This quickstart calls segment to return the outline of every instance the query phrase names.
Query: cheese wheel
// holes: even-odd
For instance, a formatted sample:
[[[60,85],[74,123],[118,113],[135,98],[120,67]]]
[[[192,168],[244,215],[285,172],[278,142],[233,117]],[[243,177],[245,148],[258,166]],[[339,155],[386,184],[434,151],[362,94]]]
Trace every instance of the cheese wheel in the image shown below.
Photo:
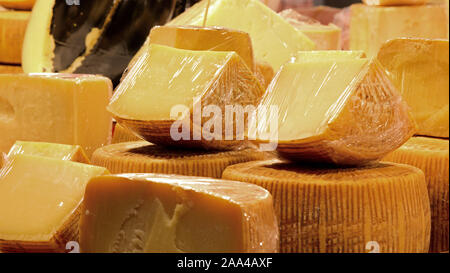
[[[449,250],[449,140],[420,137],[414,137],[401,147],[386,157],[385,160],[411,165],[419,168],[423,170],[425,174],[428,186],[432,218],[430,252],[443,252]]]
[[[26,11],[0,11],[0,63],[15,64],[21,64],[22,46],[24,39],[25,33],[29,18],[31,13]]]
[[[244,163],[231,166],[224,171],[223,178],[226,179],[251,183],[264,187],[272,194],[280,228],[280,252],[311,252],[318,253],[355,252],[359,253],[368,251],[367,247],[373,244],[379,245],[379,252],[427,252],[429,247],[430,227],[430,209],[424,173],[416,167],[390,163],[377,163],[361,168],[351,168],[343,169],[328,167],[299,165],[278,160],[265,161]]]
[[[250,161],[267,159],[273,155],[261,152],[251,149],[246,149],[238,151],[226,151],[222,152],[216,151],[202,151],[170,149],[154,145],[144,141],[138,141],[136,142],[130,142],[114,144],[102,147],[95,151],[91,159],[93,164],[107,168],[112,173],[151,173],[176,174],[190,176],[201,176],[215,178],[220,178],[224,169],[228,166],[239,163]]]

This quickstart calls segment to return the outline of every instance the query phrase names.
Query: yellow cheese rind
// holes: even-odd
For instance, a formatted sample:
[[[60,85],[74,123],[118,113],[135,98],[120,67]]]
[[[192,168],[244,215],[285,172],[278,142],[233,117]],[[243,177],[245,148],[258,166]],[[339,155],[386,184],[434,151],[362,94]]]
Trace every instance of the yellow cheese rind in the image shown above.
[[[80,205],[83,199],[85,186],[91,177],[108,174],[106,169],[99,167],[68,161],[45,157],[17,154],[0,170],[0,251],[5,252],[65,252],[66,242],[78,240],[78,220],[80,216]]]
[[[83,147],[88,157],[98,148],[111,142],[112,116],[106,109],[112,92],[112,82],[106,77],[90,75],[46,74],[0,74],[0,124],[0,132],[9,132],[5,134],[0,134],[0,152],[7,153],[16,140],[46,142],[75,145],[79,145]]]
[[[17,65],[1,65],[0,63],[0,74],[18,74],[23,73],[22,67]]]
[[[264,92],[263,88],[239,55],[234,52],[196,51],[178,49],[159,45],[151,44],[146,53],[142,55],[118,87],[108,108],[118,122],[133,131],[139,136],[149,142],[166,146],[178,146],[225,150],[245,145],[243,138],[244,132],[233,130],[234,135],[226,136],[225,123],[226,106],[256,106]],[[206,138],[203,131],[204,125],[215,116],[221,122],[223,130],[211,132],[212,139]],[[187,137],[175,141],[171,129],[177,119],[188,128],[192,128],[187,133]],[[197,108],[203,112],[207,106],[215,106],[219,113],[209,118],[201,118],[201,113],[197,115],[198,121],[193,113]],[[174,107],[183,105],[185,112],[175,118],[171,113]],[[248,124],[245,117],[244,125]]]
[[[303,165],[275,160],[244,163],[227,167],[222,178],[256,184],[265,188],[273,195],[275,209],[280,227],[280,252],[337,253],[362,253],[370,251],[365,246],[370,242],[377,242],[381,253],[401,252],[427,252],[429,247],[430,225],[430,210],[425,178],[422,171],[411,166],[389,163],[379,163],[360,168],[350,168],[344,169]]]
[[[22,46],[24,39],[26,29],[30,16],[31,12],[21,11],[0,11],[0,63],[9,64],[21,64]]]
[[[277,252],[278,244],[278,229],[271,195],[262,188],[254,185],[238,182],[203,178],[154,174],[126,174],[114,176],[104,176],[92,179],[87,186],[80,226],[80,251],[89,253],[102,252],[122,252],[173,253],[188,252],[192,253],[219,252]]]
[[[417,38],[440,39],[448,39],[448,19],[447,8],[443,5],[429,5],[399,6],[379,7],[360,4],[353,4],[351,8],[350,39],[350,49],[355,50],[364,50],[369,57],[376,56],[382,44],[389,40],[402,37]]]
[[[314,50],[315,44],[305,35],[297,30],[281,17],[258,0],[212,0],[210,5],[206,22],[206,26],[221,26],[242,31],[249,33],[252,40],[256,60],[266,61],[277,71],[284,63],[288,62],[294,53],[301,50]],[[167,24],[170,25],[195,25],[199,26],[203,25],[205,11],[208,1],[203,0]]]
[[[25,10],[31,10],[33,7],[36,0],[0,0],[0,6],[2,6],[6,8],[16,9]]]
[[[367,5],[380,6],[387,6],[406,5],[421,5],[426,4],[431,1],[429,0],[363,0],[363,3]]]
[[[401,38],[388,41],[382,46],[377,57],[380,62],[386,70],[393,83],[400,92],[405,100],[411,108],[415,120],[418,125],[417,135],[449,138],[449,41],[436,39]]]
[[[114,130],[113,137],[111,143],[112,144],[114,144],[126,142],[137,141],[142,140],[137,136],[130,130],[126,128],[119,124],[116,124]]]
[[[431,212],[431,233],[430,252],[444,252],[449,250],[449,140],[420,137],[414,137],[401,147],[384,158],[384,160],[399,163],[411,165],[419,168],[424,171],[428,186],[428,191],[430,200]]]
[[[375,60],[349,58],[345,60],[311,61],[287,64],[280,71],[270,85],[258,108],[270,109],[273,105],[278,107],[278,117],[270,117],[278,119],[278,143],[277,150],[281,156],[296,161],[330,163],[340,165],[360,165],[371,161],[378,160],[402,145],[413,135],[416,129],[407,105],[390,81],[380,64]],[[270,132],[270,122],[258,123],[258,130],[264,132]],[[268,141],[256,136],[256,142],[264,142]]]
[[[151,144],[144,141],[139,141],[135,142],[129,142],[110,145],[98,149],[92,156],[92,164],[104,167],[114,174],[125,173],[150,173],[175,174],[189,176],[198,176],[216,178],[220,178],[224,169],[231,165],[249,161],[262,160],[272,158],[271,154],[258,151],[250,148],[236,151],[209,151],[181,150],[169,149]]]

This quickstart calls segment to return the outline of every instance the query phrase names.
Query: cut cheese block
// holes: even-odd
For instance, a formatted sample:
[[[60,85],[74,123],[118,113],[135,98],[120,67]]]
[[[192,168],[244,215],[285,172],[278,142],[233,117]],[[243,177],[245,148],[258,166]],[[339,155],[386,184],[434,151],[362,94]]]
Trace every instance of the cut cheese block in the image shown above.
[[[301,50],[311,50],[315,48],[314,43],[305,35],[296,29],[281,17],[258,0],[211,0],[206,23],[207,26],[221,26],[246,32],[250,34],[256,59],[267,62],[277,71],[284,63],[288,62],[294,53]],[[203,25],[205,10],[209,0],[203,0],[170,22],[169,25]]]
[[[82,201],[86,184],[93,177],[108,174],[106,169],[79,163],[44,157],[19,154],[13,157],[0,172],[0,251],[5,252],[63,252],[68,241],[78,241],[78,220],[80,216],[80,205]]]
[[[30,15],[30,12],[22,11],[0,11],[0,63],[15,64],[21,64],[22,46],[26,30]]]
[[[119,253],[128,252],[160,253],[251,252],[277,252],[278,242],[278,229],[271,195],[261,187],[239,182],[201,178],[152,174],[124,174],[115,176],[104,176],[92,179],[87,186],[82,217],[80,223],[80,246],[82,252],[93,253]]]
[[[316,50],[336,50],[341,49],[341,29],[333,24],[323,25],[318,21],[312,18],[303,15],[291,9],[287,9],[279,13],[282,17],[312,40],[316,45]]]
[[[385,160],[404,164],[408,164],[419,168],[423,170],[425,174],[427,182],[431,208],[431,235],[430,252],[443,252],[449,250],[449,140],[419,137],[414,137],[397,150],[387,156]]]
[[[387,6],[406,5],[421,5],[426,4],[431,1],[429,0],[363,0],[363,3],[367,5],[382,6]]]
[[[4,65],[0,64],[0,74],[18,74],[23,73],[22,67],[18,65]]]
[[[271,82],[275,74],[275,73],[272,67],[268,63],[264,62],[256,62],[256,64],[255,75],[260,82],[264,89],[265,91]]]
[[[0,152],[6,153],[17,140],[26,141],[35,141],[76,145],[81,145],[89,157],[95,149],[110,143],[112,120],[111,116],[106,109],[111,95],[112,89],[111,80],[100,76],[84,75],[47,74],[22,75],[2,74],[0,78],[0,126],[0,132],[9,132],[0,134]]]
[[[222,178],[256,184],[270,191],[274,199],[274,204],[280,228],[280,252],[311,252],[318,253],[367,252],[366,245],[370,242],[378,242],[381,252],[427,252],[429,247],[430,225],[430,209],[424,173],[415,167],[405,165],[386,163],[377,163],[361,168],[351,168],[343,169],[315,166],[309,166],[272,160],[239,164],[228,167],[225,171]]]
[[[359,4],[353,4],[351,8],[350,43],[350,49],[355,50],[364,50],[369,57],[375,56],[383,43],[394,38],[407,37],[413,38],[448,39],[448,17],[445,5],[428,5],[406,6],[378,7]]]
[[[384,44],[381,48],[377,58],[384,67],[391,78],[393,83],[402,94],[404,98],[411,108],[414,117],[418,125],[418,130],[416,134],[437,137],[449,137],[449,40],[436,40],[420,39],[403,38],[392,40]]]
[[[333,23],[335,17],[341,10],[341,9],[333,7],[320,5],[321,6],[303,7],[299,7],[295,8],[295,10],[304,15],[319,21],[320,22],[325,25],[327,25],[331,23]]]
[[[137,136],[130,130],[124,127],[119,124],[116,124],[114,129],[113,136],[111,143],[113,144],[140,140],[141,139]]]
[[[19,154],[47,157],[63,160],[67,160],[82,163],[90,164],[90,162],[86,155],[81,146],[75,145],[70,145],[50,143],[40,142],[32,142],[16,141],[8,153],[7,158],[11,158]]]
[[[245,125],[234,130],[226,130],[226,106],[253,106],[258,103],[264,91],[259,83],[240,56],[233,52],[197,51],[184,50],[153,44],[148,47],[147,52],[142,55],[118,87],[108,108],[117,121],[133,131],[145,140],[157,144],[173,146],[185,146],[220,149],[226,149],[243,145]],[[204,113],[209,109],[213,112],[209,114]],[[247,124],[245,117],[243,125]],[[219,128],[221,124],[223,129]]]
[[[319,61],[326,61],[335,60],[337,61],[342,60],[361,59],[366,58],[365,52],[356,50],[356,51],[333,50],[325,50],[323,51],[304,51],[298,52],[294,58],[293,62]]]
[[[129,142],[110,145],[100,148],[92,155],[92,164],[107,168],[110,172],[115,174],[124,173],[151,173],[174,174],[190,176],[199,176],[215,178],[220,178],[224,169],[228,166],[235,164],[249,161],[262,160],[273,158],[271,154],[258,151],[250,148],[236,151],[227,151],[223,152],[217,151],[206,151],[170,149],[154,145],[144,141],[139,141],[135,142]]]
[[[0,6],[2,6],[6,8],[14,9],[27,10],[31,10],[33,7],[36,0],[0,0]]]
[[[278,108],[278,116],[270,113],[268,119],[278,119],[278,143],[277,150],[281,156],[297,161],[322,162],[344,165],[357,165],[380,159],[406,142],[415,133],[415,125],[408,111],[408,107],[390,81],[377,61],[369,61],[363,58],[350,58],[339,60],[315,60],[286,64],[275,77],[260,104],[258,110],[269,109],[274,106]],[[257,123],[258,132],[269,132],[272,123],[263,119]],[[251,131],[248,135],[252,138],[256,138],[257,142],[268,142],[268,140],[260,137]]]

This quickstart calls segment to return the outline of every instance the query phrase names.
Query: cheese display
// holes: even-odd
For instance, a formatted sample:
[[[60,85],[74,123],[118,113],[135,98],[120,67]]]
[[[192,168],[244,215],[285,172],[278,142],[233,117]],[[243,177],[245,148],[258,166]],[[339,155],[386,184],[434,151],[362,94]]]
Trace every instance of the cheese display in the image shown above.
[[[355,50],[361,50],[365,51],[367,55],[371,57],[376,55],[382,44],[389,40],[402,37],[417,38],[442,39],[448,39],[448,17],[445,5],[429,5],[399,6],[379,7],[360,4],[353,4],[351,8],[350,43],[350,49]]]
[[[17,65],[1,65],[0,63],[0,74],[18,74],[23,73],[22,67]]]
[[[382,253],[403,252],[428,252],[430,233],[430,208],[425,178],[422,171],[412,166],[389,163],[377,163],[361,168],[347,168],[343,169],[290,163],[277,160],[237,164],[229,167],[224,171],[223,178],[255,184],[264,187],[272,193],[280,230],[280,252],[336,253],[349,252],[367,252],[366,243],[376,241]]]
[[[266,120],[278,119],[278,143],[277,150],[281,156],[297,161],[314,162],[324,162],[342,165],[358,165],[379,159],[404,144],[415,132],[415,125],[410,115],[408,107],[390,81],[380,65],[376,60],[370,61],[364,58],[352,58],[337,60],[307,60],[296,63],[286,64],[275,77],[257,109],[268,109],[274,106],[278,107],[278,117],[271,112]],[[269,140],[260,137],[260,132],[268,132],[271,122],[257,121],[256,130],[249,132],[250,139],[254,139],[258,142],[268,142]]]
[[[114,130],[112,139],[111,143],[113,144],[126,142],[137,141],[141,139],[137,136],[130,130],[124,127],[119,124],[116,124]]]
[[[301,50],[311,50],[315,48],[315,44],[305,35],[292,26],[279,15],[266,6],[258,0],[211,0],[206,21],[206,26],[220,26],[243,31],[249,33],[252,40],[256,61],[265,61],[271,65],[276,71],[285,63],[289,61],[293,54]],[[208,0],[203,0],[167,24],[170,25],[195,25],[202,26],[204,22],[205,10],[208,4]]]
[[[82,252],[93,253],[143,253],[155,253],[212,252],[216,253],[227,252],[277,252],[278,242],[278,229],[271,195],[261,187],[239,182],[201,178],[150,174],[125,174],[114,176],[101,176],[93,179],[87,184],[82,215],[80,222],[80,246]]]
[[[385,160],[411,165],[419,168],[424,171],[428,186],[428,191],[430,200],[431,212],[431,235],[430,252],[444,252],[449,250],[449,140],[420,137],[414,137],[397,150],[387,156]]]
[[[0,74],[0,127],[0,132],[8,132],[0,134],[0,152],[7,153],[11,147],[17,140],[26,141],[36,141],[66,144],[79,145],[84,148],[89,157],[94,150],[110,142],[112,121],[111,115],[106,109],[111,96],[112,88],[110,80],[101,76],[87,75],[41,74],[33,75],[11,74]]]
[[[80,216],[80,205],[83,199],[85,187],[90,178],[108,173],[106,169],[79,163],[44,157],[19,154],[14,156],[7,166],[0,170],[0,251],[5,252],[65,252],[66,242],[78,240],[78,220]]]
[[[194,147],[225,149],[243,145],[244,132],[247,123],[244,117],[243,129],[238,126],[230,132],[223,124],[227,122],[225,107],[229,105],[234,106],[239,105],[244,107],[257,105],[264,91],[258,81],[240,56],[233,52],[197,51],[184,50],[152,44],[136,63],[118,87],[108,108],[116,120],[147,141],[157,144],[173,146]],[[204,111],[208,111],[209,106],[213,111],[207,120]]]
[[[0,63],[7,64],[20,64],[21,62],[22,44],[24,39],[25,33],[30,16],[30,12],[24,11],[0,11]]]
[[[325,50],[323,51],[302,51],[297,53],[294,58],[292,62],[318,61],[327,61],[334,60],[338,61],[340,60],[363,59],[367,57],[363,51],[355,51],[333,50]]]
[[[430,0],[363,0],[363,4],[364,3],[368,5],[381,6],[387,6],[406,5],[421,5],[430,2]]]
[[[2,6],[6,8],[14,9],[27,10],[31,10],[36,0],[0,0],[0,6]]]
[[[401,93],[411,109],[418,126],[417,134],[421,135],[437,137],[449,137],[449,40],[437,40],[404,38],[392,40],[384,44],[377,55],[380,62],[385,68],[393,83]]]
[[[341,48],[341,29],[333,24],[323,25],[318,21],[312,18],[303,15],[291,9],[287,9],[279,13],[282,17],[286,19],[289,23],[295,27],[311,39],[316,45],[316,50],[337,50]]]
[[[223,170],[227,167],[234,164],[250,161],[263,160],[273,158],[273,155],[248,148],[246,149],[234,151],[206,151],[170,149],[154,145],[144,141],[137,141],[114,144],[103,147],[95,151],[92,157],[92,164],[107,168],[112,174],[129,173],[151,173],[174,174],[189,176],[198,176],[216,178],[221,178]]]
[[[84,74],[99,74],[109,77],[114,84],[118,83],[123,72],[132,58],[143,44],[152,26],[164,24],[169,20],[174,13],[175,3],[180,1],[132,0],[119,0],[91,1],[79,1],[79,5],[68,5],[66,1],[46,0],[37,0],[30,21],[25,38],[23,54],[23,65],[25,73],[58,72]]]

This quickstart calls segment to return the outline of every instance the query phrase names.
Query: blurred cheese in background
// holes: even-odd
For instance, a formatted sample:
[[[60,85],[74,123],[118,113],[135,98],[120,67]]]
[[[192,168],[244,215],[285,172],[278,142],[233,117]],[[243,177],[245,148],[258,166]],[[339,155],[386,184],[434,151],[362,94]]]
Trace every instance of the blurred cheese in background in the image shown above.
[[[0,64],[21,64],[22,46],[27,26],[31,13],[28,11],[12,11],[9,10],[5,11],[0,11]]]
[[[259,0],[261,1],[269,7],[275,11],[276,11],[280,10],[281,6],[281,4],[282,0]]]
[[[10,75],[2,74],[0,78],[0,126],[0,132],[9,132],[0,134],[0,152],[6,153],[17,140],[28,141],[42,141],[56,143],[81,145],[89,157],[97,148],[110,143],[112,120],[111,115],[107,112],[106,107],[109,102],[112,90],[111,81],[105,77],[90,75],[46,74],[24,75]]]
[[[10,74],[23,73],[23,70],[21,66],[19,65],[10,65],[0,64],[0,74]]]
[[[421,5],[430,2],[430,0],[363,0],[363,3],[368,5],[381,6],[387,6],[406,5]]]
[[[33,7],[36,1],[37,0],[0,0],[0,6],[10,9],[29,10],[31,10]]]

